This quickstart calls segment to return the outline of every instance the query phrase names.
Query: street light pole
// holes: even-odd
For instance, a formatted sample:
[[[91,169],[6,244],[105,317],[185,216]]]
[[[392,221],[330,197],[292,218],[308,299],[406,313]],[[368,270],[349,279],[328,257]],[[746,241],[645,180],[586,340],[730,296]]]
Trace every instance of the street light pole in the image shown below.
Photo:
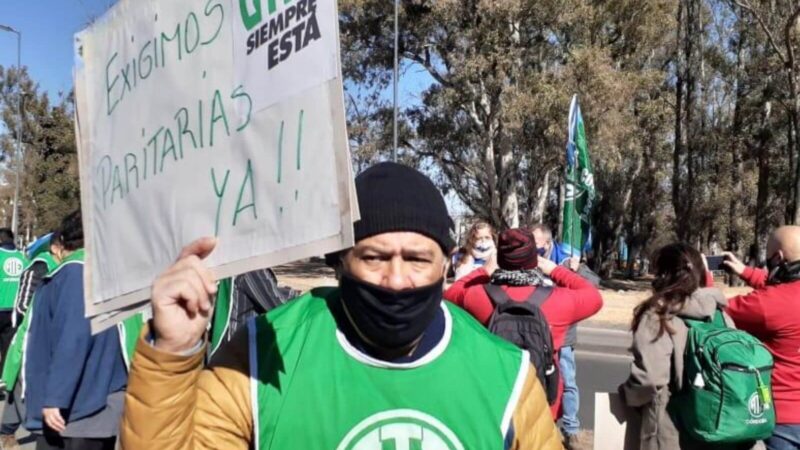
[[[23,116],[23,102],[21,86],[21,33],[17,30],[9,26],[4,25],[0,25],[0,30],[16,34],[17,38],[17,73],[18,79],[17,83],[18,95],[18,111],[17,134],[17,141],[15,158],[17,166],[15,169],[15,185],[14,200],[12,218],[12,231],[16,237],[18,229],[18,211],[20,180],[20,174],[22,162],[22,153],[21,140]]]
[[[394,61],[393,84],[393,140],[392,159],[395,163],[397,161],[398,139],[398,72],[398,50],[399,34],[398,30],[399,4],[399,0],[394,0]]]

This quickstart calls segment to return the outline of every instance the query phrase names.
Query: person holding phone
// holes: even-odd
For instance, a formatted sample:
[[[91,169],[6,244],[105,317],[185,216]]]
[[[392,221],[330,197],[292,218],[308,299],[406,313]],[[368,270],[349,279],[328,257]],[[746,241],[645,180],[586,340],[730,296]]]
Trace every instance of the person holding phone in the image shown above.
[[[725,252],[723,266],[738,276],[754,289],[751,293],[730,298],[726,310],[738,328],[748,332],[762,341],[774,357],[774,370],[772,378],[774,401],[776,412],[776,428],[771,438],[765,441],[769,450],[800,449],[800,310],[798,303],[800,296],[800,226],[783,226],[774,231],[767,242],[767,270],[747,266],[731,252]]]
[[[715,255],[711,256],[705,256],[706,264],[707,269],[712,272],[723,270],[726,268],[723,264],[725,260],[725,255]]]

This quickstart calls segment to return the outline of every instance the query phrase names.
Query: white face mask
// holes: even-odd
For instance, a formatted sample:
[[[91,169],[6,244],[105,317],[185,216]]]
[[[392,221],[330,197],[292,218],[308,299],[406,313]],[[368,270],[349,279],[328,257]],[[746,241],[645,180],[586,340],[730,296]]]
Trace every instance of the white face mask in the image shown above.
[[[495,245],[493,241],[489,240],[484,240],[477,243],[472,252],[472,256],[477,259],[486,259],[494,253],[495,249]]]

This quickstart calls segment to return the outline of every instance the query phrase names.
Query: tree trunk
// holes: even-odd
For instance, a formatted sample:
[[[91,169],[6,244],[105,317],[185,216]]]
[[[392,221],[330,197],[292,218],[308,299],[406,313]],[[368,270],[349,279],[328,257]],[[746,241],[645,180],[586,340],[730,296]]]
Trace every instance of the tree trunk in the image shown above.
[[[757,151],[756,155],[758,172],[757,185],[756,210],[754,227],[753,240],[749,253],[751,262],[759,263],[765,259],[764,255],[767,236],[767,213],[769,193],[769,184],[770,168],[769,164],[770,156],[770,140],[765,132],[770,125],[771,107],[771,101],[765,101],[761,125],[761,133],[759,133],[760,138],[757,144]]]
[[[800,158],[795,158],[795,136],[793,127],[794,127],[791,117],[788,117],[786,123],[787,143],[785,152],[788,156],[789,167],[795,168],[795,160]],[[785,203],[784,214],[784,223],[790,223],[794,215],[795,193],[795,187],[793,184],[790,188],[789,197]]]
[[[683,228],[680,224],[684,209],[681,191],[682,185],[681,180],[682,156],[686,139],[683,121],[684,89],[685,82],[684,77],[685,64],[683,19],[684,15],[684,0],[678,2],[677,20],[676,54],[676,68],[675,72],[676,78],[675,103],[675,124],[673,158],[672,177],[672,202],[676,219],[676,230],[679,239],[685,239]]]
[[[553,168],[545,172],[545,173],[540,186],[538,189],[533,189],[533,185],[529,187],[530,191],[536,195],[535,199],[531,197],[531,207],[527,223],[528,226],[535,224],[544,222],[544,214],[550,191],[550,175],[553,170]]]
[[[757,160],[758,170],[756,209],[754,232],[754,237],[752,245],[751,257],[760,263],[764,258],[763,254],[767,238],[767,204],[769,193],[769,162],[768,147],[767,143],[759,144]]]
[[[794,145],[793,152],[796,156],[793,192],[791,223],[796,224],[800,223],[800,92],[798,92],[797,77],[798,69],[796,65],[794,51],[793,35],[796,30],[796,24],[800,15],[800,6],[796,6],[794,13],[788,19],[784,29],[784,43],[786,50],[785,68],[788,81],[790,98],[792,102],[792,107],[790,113],[790,117],[792,121],[792,129]]]
[[[559,240],[563,235],[564,216],[565,202],[565,180],[561,179],[558,186],[558,200],[559,206],[558,211],[557,232],[557,236]]]
[[[687,177],[686,183],[681,190],[685,198],[684,203],[685,207],[682,217],[677,217],[679,227],[683,229],[682,233],[687,241],[692,239],[696,233],[696,229],[693,218],[695,206],[696,176],[696,156],[699,136],[702,136],[697,131],[695,112],[700,112],[701,118],[703,111],[698,111],[696,103],[698,84],[696,68],[699,50],[702,44],[695,46],[694,38],[702,39],[702,33],[699,29],[696,22],[700,6],[698,0],[687,0],[686,18],[685,19],[687,30],[685,37],[686,60],[685,71],[686,90],[685,99],[685,140]]]
[[[501,151],[500,162],[500,182],[499,184],[502,207],[501,212],[504,228],[519,228],[519,211],[518,196],[516,180],[517,180],[513,155],[510,145],[504,145]]]
[[[800,139],[797,138],[800,136],[800,101],[793,71],[790,75],[792,81],[790,83],[790,94],[793,99],[793,107],[791,113],[793,142],[794,142],[795,165],[794,184],[792,204],[792,224],[796,224],[800,223]]]
[[[487,175],[488,193],[490,204],[491,217],[490,218],[494,225],[497,226],[501,225],[500,206],[500,200],[498,187],[496,167],[494,163],[495,155],[494,141],[491,137],[487,137],[487,143],[484,149],[484,169]]]
[[[742,32],[744,28],[740,19],[738,26],[740,38],[738,40],[736,50],[736,93],[734,101],[733,136],[731,147],[731,153],[732,159],[730,169],[730,174],[732,185],[732,191],[729,206],[728,234],[727,239],[727,250],[738,253],[740,249],[740,234],[742,227],[742,213],[740,206],[743,200],[743,178],[744,168],[741,145],[742,115],[742,104],[744,97],[744,82],[742,78],[744,66],[743,52],[744,42],[746,34]],[[729,283],[734,281],[731,276]]]

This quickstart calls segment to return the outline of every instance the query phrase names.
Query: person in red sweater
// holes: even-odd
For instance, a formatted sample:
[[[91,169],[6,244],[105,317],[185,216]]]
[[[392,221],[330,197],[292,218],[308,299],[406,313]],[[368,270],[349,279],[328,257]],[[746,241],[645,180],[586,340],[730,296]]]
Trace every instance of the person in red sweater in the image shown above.
[[[726,259],[724,264],[753,288],[751,293],[730,298],[726,310],[738,328],[748,332],[762,341],[774,356],[774,370],[772,376],[773,397],[776,410],[776,427],[771,438],[765,441],[769,450],[800,449],[800,302],[800,226],[786,226],[777,229],[770,237],[767,244],[767,271],[745,265],[730,252],[725,252]]]
[[[602,298],[598,290],[590,283],[572,271],[545,258],[538,258],[536,246],[530,230],[512,229],[504,232],[499,236],[497,258],[491,260],[484,266],[456,281],[444,294],[444,298],[464,308],[486,326],[494,310],[494,305],[482,285],[490,283],[502,285],[504,290],[512,300],[522,302],[529,298],[537,287],[550,283],[549,277],[556,285],[547,300],[542,304],[541,309],[550,326],[553,337],[553,346],[559,350],[563,345],[566,334],[570,326],[597,313],[602,306]],[[558,400],[553,409],[557,410]]]

